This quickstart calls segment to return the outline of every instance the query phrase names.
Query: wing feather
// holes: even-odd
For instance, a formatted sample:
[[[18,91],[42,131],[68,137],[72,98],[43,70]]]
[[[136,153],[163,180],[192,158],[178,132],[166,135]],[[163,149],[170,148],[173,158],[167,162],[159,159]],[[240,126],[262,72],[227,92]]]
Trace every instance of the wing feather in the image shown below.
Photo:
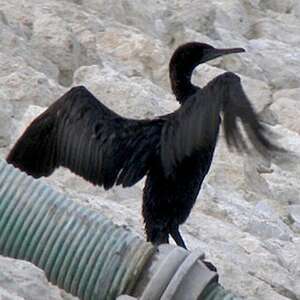
[[[239,125],[240,120],[249,139],[252,144],[262,155],[267,156],[273,151],[284,151],[272,142],[267,130],[259,120],[255,112],[242,87],[240,78],[232,72],[226,72],[213,79],[209,84],[202,89],[199,89],[193,96],[189,97],[179,109],[172,114],[167,116],[166,121],[162,130],[161,141],[161,159],[166,176],[170,176],[178,165],[186,158],[190,156],[197,151],[201,151],[213,154],[217,140],[219,129],[221,122],[221,115],[223,112],[223,123],[226,141],[229,147],[234,147],[239,151],[248,151],[248,147]]]
[[[57,166],[64,166],[92,183],[102,185],[107,189],[116,183],[125,186],[133,185],[146,174],[151,164],[151,158],[158,154],[157,147],[160,141],[161,129],[164,121],[159,119],[153,120],[136,120],[123,118],[109,109],[100,102],[84,87],[75,87],[65,94],[48,108],[45,112],[32,122],[14,146],[7,158],[9,162],[35,177],[50,175]],[[28,156],[32,157],[36,156],[36,160],[25,161]],[[25,143],[26,147],[22,147]]]
[[[211,99],[209,91],[199,90],[197,93],[189,98],[174,114],[168,116],[168,118],[163,128],[161,138],[161,158],[164,170],[166,176],[170,176],[173,172],[177,165],[196,151],[200,149],[209,149],[214,148],[218,133],[220,121],[219,114],[221,106],[219,99]]]

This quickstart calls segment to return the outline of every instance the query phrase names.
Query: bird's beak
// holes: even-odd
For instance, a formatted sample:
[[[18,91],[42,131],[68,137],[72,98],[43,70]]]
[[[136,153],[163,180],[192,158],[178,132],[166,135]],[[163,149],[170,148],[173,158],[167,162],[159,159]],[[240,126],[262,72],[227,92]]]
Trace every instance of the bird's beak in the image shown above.
[[[205,49],[203,54],[202,61],[203,62],[205,62],[219,57],[222,56],[235,53],[240,53],[245,52],[245,49],[241,48],[235,48],[221,49],[213,48],[211,49]]]

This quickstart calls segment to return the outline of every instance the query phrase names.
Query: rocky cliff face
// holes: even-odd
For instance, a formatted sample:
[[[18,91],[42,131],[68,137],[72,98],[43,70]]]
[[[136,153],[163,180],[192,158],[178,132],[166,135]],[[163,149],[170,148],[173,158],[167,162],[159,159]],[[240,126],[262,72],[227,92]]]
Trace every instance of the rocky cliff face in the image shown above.
[[[155,116],[175,109],[178,105],[170,91],[167,66],[171,53],[181,43],[194,40],[206,42],[223,47],[244,47],[248,53],[223,58],[202,66],[195,72],[194,81],[202,85],[219,73],[229,70],[240,74],[246,91],[261,117],[279,137],[278,141],[288,149],[295,152],[295,156],[274,157],[271,161],[265,161],[256,156],[243,156],[229,152],[221,136],[217,149],[213,165],[190,217],[181,230],[190,249],[201,247],[219,270],[221,282],[225,287],[248,299],[280,300],[300,298],[300,158],[300,98],[300,5],[298,0],[192,0],[154,1],[132,0],[113,1],[107,0],[25,0],[0,0],[0,153],[3,158],[20,133],[37,114],[63,94],[70,86],[82,84],[92,91],[101,101],[124,116],[140,118]],[[143,226],[140,212],[143,181],[129,189],[114,188],[107,192],[84,181],[62,168],[45,180],[83,204],[94,207],[118,223],[126,224],[143,236]],[[36,268],[27,263],[17,262],[11,263],[10,259],[0,258],[0,299],[38,299],[41,292],[49,299],[59,299],[68,297],[49,285]]]

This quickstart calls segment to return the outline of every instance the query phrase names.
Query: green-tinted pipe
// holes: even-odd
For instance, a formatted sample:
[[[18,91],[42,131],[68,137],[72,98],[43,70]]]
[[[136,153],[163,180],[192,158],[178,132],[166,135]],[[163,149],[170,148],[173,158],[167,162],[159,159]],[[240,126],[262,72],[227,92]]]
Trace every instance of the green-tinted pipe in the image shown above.
[[[215,282],[213,282],[206,287],[201,296],[201,299],[206,300],[240,300],[240,298],[239,298],[223,288],[222,286]]]
[[[239,300],[223,289],[217,282],[217,274],[207,269],[201,260],[203,253],[196,250],[191,253],[181,248],[168,245],[162,245],[157,248],[148,243],[144,242],[124,227],[116,226],[109,220],[97,212],[79,205],[49,187],[40,180],[36,180],[7,164],[4,160],[0,160],[0,254],[29,261],[44,270],[47,277],[52,283],[80,298],[88,300],[114,299],[123,294],[134,296],[141,300],[194,300],[198,299],[211,300]]]
[[[54,284],[83,299],[115,299],[119,295],[131,292],[145,264],[156,250],[152,245],[144,242],[131,232],[123,227],[117,226],[107,219],[94,211],[81,206],[61,195],[39,180],[35,180],[1,160],[0,165],[0,254],[30,261],[45,271],[47,278]]]

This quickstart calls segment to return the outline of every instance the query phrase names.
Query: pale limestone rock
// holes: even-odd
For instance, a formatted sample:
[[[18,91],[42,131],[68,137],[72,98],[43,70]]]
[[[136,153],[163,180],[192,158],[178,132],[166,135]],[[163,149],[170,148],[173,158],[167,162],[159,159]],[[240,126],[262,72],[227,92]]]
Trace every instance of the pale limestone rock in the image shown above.
[[[1,9],[1,13],[0,22],[6,25],[15,32],[18,36],[26,39],[30,38],[31,34],[32,26],[33,14],[32,7],[32,3],[28,1],[24,1],[20,2],[16,0],[6,1],[2,0],[0,5]]]
[[[5,55],[12,56],[10,60],[14,59],[21,60],[25,63],[38,71],[43,73],[51,78],[56,79],[58,78],[58,68],[48,59],[39,53],[37,49],[32,48],[28,41],[24,38],[17,35],[9,26],[1,24],[0,35],[1,44],[0,45],[0,52]]]
[[[274,102],[281,98],[288,98],[292,99],[296,101],[300,101],[300,88],[296,88],[294,89],[283,89],[276,92],[273,95]]]
[[[20,69],[26,68],[28,66],[24,60],[19,56],[14,57],[7,53],[1,52],[0,55],[0,77],[6,76],[19,70]]]
[[[255,22],[251,28],[251,38],[254,39],[266,39],[264,38],[272,39],[288,44],[295,46],[299,48],[300,44],[300,38],[298,34],[299,24],[300,20],[294,17],[290,16],[288,17],[292,20],[287,20],[287,17],[283,17],[282,15],[275,15],[272,17],[267,17],[259,19]],[[290,51],[296,51],[293,47]]]
[[[299,1],[295,1],[294,4],[292,11],[295,15],[296,17],[300,18],[300,3]]]
[[[28,67],[16,71],[6,76],[0,77],[0,85],[2,90],[5,94],[6,99],[14,103],[14,112],[15,116],[20,117],[25,110],[29,104],[39,104],[43,106],[49,105],[61,96],[64,90],[63,88],[59,86],[56,82],[30,67]]]
[[[295,206],[290,206],[289,209],[289,215],[293,222],[296,222],[300,224],[300,205],[293,205]]]
[[[290,152],[277,155],[273,158],[273,162],[272,166],[273,172],[269,173],[261,174],[267,180],[273,196],[274,200],[274,205],[279,206],[287,206],[291,204],[300,204],[300,197],[299,193],[300,187],[299,181],[297,178],[300,173],[299,163],[298,163],[300,155],[300,136],[295,132],[287,129],[279,125],[277,125],[274,129],[277,134],[278,132],[278,143],[285,146],[283,147]]]
[[[97,34],[97,47],[99,56],[105,58],[107,55],[114,64],[123,64],[131,68],[134,66],[134,71],[155,81],[157,81],[162,72],[164,66],[168,65],[169,54],[163,46],[160,40],[156,39],[130,27],[116,23],[112,23],[110,27]]]
[[[11,141],[11,137],[13,130],[12,123],[13,109],[13,105],[9,101],[6,93],[1,90],[0,91],[0,101],[1,105],[0,114],[0,147],[5,147],[9,145]]]
[[[244,5],[243,1],[236,0],[230,1],[214,0],[213,2],[216,8],[216,14],[214,26],[215,26],[220,38],[224,41],[222,34],[223,30],[227,30],[233,32],[242,36],[246,35],[250,29],[251,21],[246,5]]]
[[[171,96],[169,95],[163,90],[154,85],[148,80],[135,77],[128,78],[110,67],[111,66],[107,65],[102,68],[98,66],[82,67],[77,70],[74,76],[74,85],[85,85],[99,100],[110,108],[127,117],[143,118],[152,117],[155,115],[163,114],[168,112],[165,107],[175,108],[176,102],[173,103]]]
[[[254,54],[257,62],[264,71],[268,80],[273,88],[278,89],[282,89],[295,88],[299,87],[300,81],[300,70],[298,62],[300,58],[300,51],[298,51],[298,48],[290,47],[288,44],[273,40],[269,39],[258,39],[254,40],[250,40],[248,45],[248,49]]]
[[[287,241],[291,240],[293,235],[291,229],[284,223],[280,220],[275,221],[274,223],[267,219],[262,219],[252,218],[254,219],[250,220],[245,229],[245,231],[249,232],[251,234],[259,237],[264,240],[271,239],[277,239],[285,241]]]
[[[260,2],[259,4],[262,9],[267,9],[275,11],[281,13],[290,13],[296,1],[294,0],[260,0]]]
[[[161,36],[161,30],[166,30],[164,25],[160,23],[162,23],[170,18],[172,13],[168,7],[168,2],[163,0],[154,2],[145,2],[141,0],[130,0],[118,1],[100,0],[102,1],[94,0],[81,0],[80,3],[84,6],[92,9],[98,12],[101,17],[107,19],[112,19],[116,20],[121,23],[135,27],[136,27],[149,34],[155,36]]]
[[[292,228],[295,232],[300,234],[300,205],[293,205],[289,206],[289,213],[288,217],[290,218],[292,224]]]
[[[277,118],[278,122],[287,128],[296,132],[300,135],[300,101],[294,100],[290,98],[284,97],[282,97],[278,99],[270,106],[270,110],[275,113]]]
[[[215,31],[214,24],[216,16],[216,9],[214,3],[209,3],[206,1],[193,1],[183,0],[181,1],[176,1],[176,3],[170,10],[172,9],[173,17],[176,18],[177,22],[182,24],[185,28],[194,30],[203,34],[207,36],[211,36],[216,34]],[[184,36],[181,37],[184,38]]]
[[[242,83],[249,98],[263,120],[273,125],[273,130],[280,135],[278,142],[291,152],[274,156],[271,161],[265,161],[252,154],[252,158],[229,151],[222,136],[216,149],[212,167],[204,183],[196,204],[186,224],[182,226],[182,232],[189,248],[201,247],[218,268],[222,285],[247,299],[279,300],[300,298],[300,241],[294,207],[300,204],[299,184],[300,168],[300,138],[298,126],[298,103],[300,99],[299,55],[300,9],[299,1],[283,0],[188,1],[184,0],[147,2],[140,0],[129,1],[87,0],[52,0],[46,3],[41,0],[0,0],[0,155],[5,158],[9,148],[29,123],[35,117],[66,91],[59,83],[75,85],[84,84],[106,105],[124,116],[140,118],[151,117],[176,110],[178,104],[169,92],[168,61],[172,52],[180,43],[194,40],[205,42],[218,47],[243,47],[248,51],[240,55],[231,55],[198,67],[193,76],[193,81],[202,86],[215,76],[226,71],[232,71],[242,75]],[[125,224],[144,237],[141,212],[143,180],[130,189],[114,188],[108,191],[94,186],[68,171],[61,169],[45,180],[61,191],[68,193],[74,200],[99,210],[119,224]],[[32,279],[38,283],[29,287],[32,293],[40,293],[38,281],[32,274],[19,277],[20,283],[15,287],[1,285],[0,295],[30,299],[18,293],[21,286]],[[67,298],[55,292],[55,299]]]
[[[0,286],[5,289],[6,293],[10,293],[11,297],[5,299],[13,299],[18,300],[22,299],[35,300],[40,300],[41,298],[49,300],[61,300],[59,289],[49,284],[44,274],[41,270],[29,263],[24,261],[16,260],[0,256],[0,263],[1,267],[0,278]]]
[[[33,25],[33,34],[31,40],[32,46],[39,49],[40,52],[54,63],[60,69],[59,81],[62,85],[69,86],[72,82],[72,76],[74,71],[79,65],[80,45],[68,24],[64,20],[64,19],[52,14],[39,9],[37,9],[35,21]]]
[[[265,195],[268,199],[272,197],[272,195],[267,182],[259,173],[257,165],[257,156],[256,159],[246,159],[244,162],[244,170],[245,182],[246,186],[252,190],[254,192]]]
[[[0,299],[3,300],[26,300],[22,297],[20,297],[13,291],[8,291],[4,289],[1,286],[0,288]]]

